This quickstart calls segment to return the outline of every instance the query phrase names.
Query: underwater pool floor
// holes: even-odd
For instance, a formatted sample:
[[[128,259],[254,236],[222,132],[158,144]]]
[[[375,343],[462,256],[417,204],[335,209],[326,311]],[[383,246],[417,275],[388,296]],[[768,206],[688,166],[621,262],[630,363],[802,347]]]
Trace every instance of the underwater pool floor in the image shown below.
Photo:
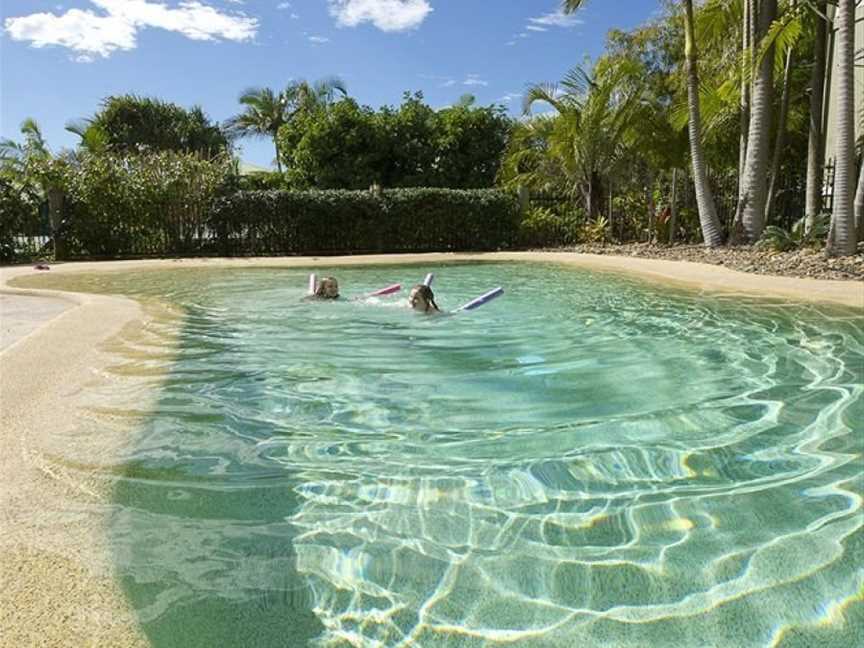
[[[115,384],[88,396],[92,412],[133,409],[138,392],[117,387],[128,377],[148,379],[159,395],[104,478],[111,484],[109,540],[114,571],[150,643],[155,646],[851,646],[864,625],[864,520],[861,500],[864,477],[864,326],[853,309],[677,291],[615,276],[543,263],[331,268],[347,297],[398,282],[408,287],[434,269],[437,301],[446,311],[499,284],[506,295],[471,313],[424,317],[402,307],[403,297],[322,303],[302,301],[307,279],[304,269],[194,269],[39,277],[40,285],[169,302],[176,315],[154,324],[153,339],[116,348]],[[93,415],[91,435],[105,419]],[[170,350],[158,340],[176,339]]]

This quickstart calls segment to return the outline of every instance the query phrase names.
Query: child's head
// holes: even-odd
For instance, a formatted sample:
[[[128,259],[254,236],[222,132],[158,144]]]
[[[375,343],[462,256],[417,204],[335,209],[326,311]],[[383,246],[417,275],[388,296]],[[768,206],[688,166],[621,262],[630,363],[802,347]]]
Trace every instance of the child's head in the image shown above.
[[[413,309],[428,313],[429,309],[439,310],[434,298],[434,294],[430,287],[422,284],[418,284],[412,288],[409,298],[409,304]]]
[[[337,280],[333,277],[323,277],[320,281],[315,291],[315,296],[319,298],[328,299],[335,299],[339,297],[339,289]]]

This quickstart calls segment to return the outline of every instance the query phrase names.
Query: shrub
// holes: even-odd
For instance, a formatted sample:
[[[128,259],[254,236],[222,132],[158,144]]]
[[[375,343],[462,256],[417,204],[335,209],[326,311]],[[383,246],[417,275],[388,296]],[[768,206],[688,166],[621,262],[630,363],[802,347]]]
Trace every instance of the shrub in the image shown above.
[[[217,200],[209,224],[217,239],[219,253],[229,255],[490,250],[509,246],[516,242],[518,231],[518,204],[514,196],[495,190],[458,190],[418,188],[374,191],[329,190],[325,191],[265,191],[239,192]]]
[[[582,242],[587,243],[605,243],[608,238],[608,230],[609,224],[607,218],[600,216],[586,223],[580,228],[579,237]]]
[[[285,190],[289,188],[285,174],[277,172],[270,172],[262,171],[238,176],[237,181],[237,189],[247,191]]]
[[[210,162],[193,154],[165,151],[157,153],[123,156],[82,154],[68,169],[64,184],[66,195],[62,232],[67,249],[72,256],[123,256],[156,255],[199,251],[202,241],[208,239],[204,227],[213,200],[230,179],[230,161],[220,158]]]
[[[555,247],[577,244],[580,239],[580,224],[582,220],[582,216],[580,212],[573,210],[560,214],[547,207],[536,207],[529,210],[520,224],[520,241],[522,245],[530,247]]]
[[[777,252],[783,252],[810,246],[823,245],[828,235],[830,227],[830,214],[821,214],[813,219],[813,223],[809,232],[805,232],[807,219],[803,218],[795,222],[790,232],[778,226],[767,226],[757,244],[760,247],[766,247]]]
[[[37,193],[33,189],[26,186],[22,187],[5,178],[0,178],[0,262],[6,263],[15,261],[24,254],[30,254],[36,251],[20,243],[16,238],[36,235],[40,223],[39,214],[39,201]]]

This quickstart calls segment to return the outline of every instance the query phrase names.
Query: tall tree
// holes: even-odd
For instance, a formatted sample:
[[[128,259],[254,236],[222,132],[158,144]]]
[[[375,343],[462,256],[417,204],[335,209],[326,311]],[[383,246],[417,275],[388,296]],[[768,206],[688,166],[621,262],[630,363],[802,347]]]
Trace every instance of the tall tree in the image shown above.
[[[856,250],[856,238],[854,215],[854,196],[856,189],[854,78],[855,56],[855,0],[837,0],[836,24],[837,28],[837,96],[836,101],[837,113],[834,192],[833,198],[832,227],[833,236],[829,236],[827,250],[829,254],[840,256],[853,255]]]
[[[822,205],[824,153],[822,124],[823,118],[823,101],[825,90],[825,79],[827,47],[827,36],[829,29],[827,14],[827,0],[817,0],[815,22],[814,62],[810,82],[810,104],[806,185],[805,212],[806,223],[805,228],[809,231],[816,216],[821,212]]]
[[[278,134],[280,128],[301,114],[307,114],[334,101],[337,97],[347,95],[346,85],[338,77],[328,77],[310,84],[304,80],[294,81],[281,91],[277,92],[270,88],[249,88],[240,95],[239,101],[244,107],[244,111],[227,120],[226,127],[229,132],[240,137],[255,136],[272,138],[276,154],[275,158],[278,172],[282,173],[282,154]]]
[[[701,116],[699,99],[698,52],[695,40],[695,26],[693,4],[692,0],[685,0],[685,49],[687,77],[689,123],[688,127],[690,140],[691,158],[699,216],[705,244],[709,247],[722,246],[723,238],[713,196],[708,179],[701,138]]]
[[[781,156],[784,149],[787,123],[789,113],[791,86],[791,77],[794,48],[788,47],[786,53],[782,86],[779,117],[776,132],[773,156],[770,168],[768,191],[764,216],[764,220],[766,223],[770,220],[774,207],[777,194],[777,186],[781,163]]]
[[[741,226],[747,241],[753,243],[759,239],[764,227],[767,186],[766,182],[770,150],[770,136],[773,107],[773,96],[774,46],[773,42],[761,53],[753,88],[747,150],[741,196],[739,196],[739,211],[741,215]],[[760,40],[767,35],[777,15],[777,0],[761,0],[758,9],[758,31],[757,38]]]

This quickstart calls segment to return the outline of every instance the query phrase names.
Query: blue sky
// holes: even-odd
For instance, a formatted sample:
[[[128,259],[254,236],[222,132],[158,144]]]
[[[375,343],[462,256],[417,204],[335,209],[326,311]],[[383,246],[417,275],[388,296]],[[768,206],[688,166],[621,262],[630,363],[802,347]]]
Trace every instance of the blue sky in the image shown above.
[[[448,106],[466,91],[475,95],[481,104],[504,103],[518,113],[521,93],[529,82],[557,80],[572,66],[600,53],[609,28],[631,29],[659,11],[659,0],[594,0],[574,18],[560,15],[558,0],[348,0],[2,0],[3,33],[0,37],[0,133],[13,138],[24,117],[36,117],[53,148],[74,145],[76,138],[62,128],[68,120],[93,114],[103,96],[130,92],[155,96],[187,106],[199,103],[213,120],[223,120],[238,111],[237,96],[245,87],[267,85],[277,89],[293,78],[315,79],[334,74],[344,78],[351,95],[368,105],[398,104],[404,91],[422,90],[431,106]],[[272,145],[265,141],[243,140],[243,159],[266,166],[272,159]]]

